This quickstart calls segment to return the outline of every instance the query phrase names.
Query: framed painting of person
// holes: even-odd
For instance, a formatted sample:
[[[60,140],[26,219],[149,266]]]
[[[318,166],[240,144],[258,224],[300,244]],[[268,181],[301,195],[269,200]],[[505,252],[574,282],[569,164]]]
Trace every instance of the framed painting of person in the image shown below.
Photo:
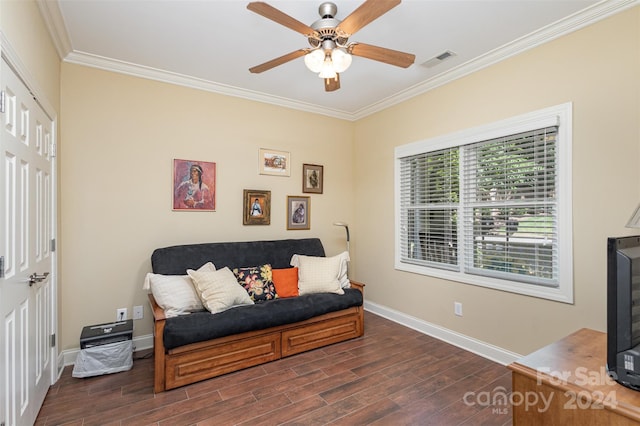
[[[312,193],[323,194],[323,179],[324,181],[323,167],[322,165],[308,164],[303,164],[303,187],[302,189],[303,193]]]
[[[212,162],[188,160],[174,159],[173,170],[173,210],[178,211],[215,211],[216,205],[215,195],[216,177],[216,163]]]
[[[310,230],[310,196],[287,196],[287,230]]]
[[[270,225],[270,220],[271,196],[271,191],[257,190],[245,190],[243,192],[243,225]]]

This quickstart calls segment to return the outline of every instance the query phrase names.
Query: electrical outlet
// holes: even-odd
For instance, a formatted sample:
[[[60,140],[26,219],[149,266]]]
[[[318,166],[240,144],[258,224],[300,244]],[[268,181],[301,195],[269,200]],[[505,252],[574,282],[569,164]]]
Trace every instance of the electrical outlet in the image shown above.
[[[138,305],[133,307],[133,320],[136,320],[143,319],[144,314],[143,307],[142,305]]]
[[[116,312],[116,321],[123,321],[128,319],[127,310],[127,308],[118,308]]]
[[[462,309],[462,303],[458,302],[454,302],[454,312],[456,316],[463,316]]]

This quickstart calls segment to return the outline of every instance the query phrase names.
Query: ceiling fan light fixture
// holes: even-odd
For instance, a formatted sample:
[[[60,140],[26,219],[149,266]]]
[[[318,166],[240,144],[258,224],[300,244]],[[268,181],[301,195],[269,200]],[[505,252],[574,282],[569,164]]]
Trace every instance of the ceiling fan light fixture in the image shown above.
[[[352,56],[343,49],[341,48],[337,48],[332,50],[331,56],[333,67],[336,73],[342,73],[348,69],[352,62]]]
[[[305,64],[309,70],[315,73],[321,72],[323,65],[325,61],[325,54],[324,50],[320,48],[321,49],[316,49],[310,52],[304,56],[304,60]]]
[[[334,69],[334,65],[332,62],[331,58],[328,54],[325,59],[319,74],[317,75],[321,78],[326,79],[336,78],[336,70]]]

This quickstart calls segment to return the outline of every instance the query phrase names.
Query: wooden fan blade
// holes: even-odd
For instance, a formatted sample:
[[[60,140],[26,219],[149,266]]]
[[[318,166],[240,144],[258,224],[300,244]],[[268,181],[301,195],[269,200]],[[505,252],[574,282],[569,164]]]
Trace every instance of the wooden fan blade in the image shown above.
[[[346,37],[350,36],[374,20],[386,13],[393,8],[401,3],[401,0],[367,0],[362,4],[341,22],[336,29],[338,33]]]
[[[340,81],[339,74],[336,73],[336,77],[334,78],[325,78],[324,81],[325,91],[330,92],[337,90],[340,88]]]
[[[349,53],[358,56],[374,60],[401,67],[406,68],[413,64],[415,60],[415,55],[399,51],[361,43],[352,43],[348,49]]]
[[[263,2],[251,2],[247,5],[247,9],[284,26],[302,34],[308,37],[313,36],[317,36],[317,32],[312,28],[268,4]]]
[[[275,67],[283,64],[297,58],[305,55],[310,50],[306,49],[300,49],[277,58],[271,60],[262,64],[253,67],[248,70],[252,73],[261,73]]]

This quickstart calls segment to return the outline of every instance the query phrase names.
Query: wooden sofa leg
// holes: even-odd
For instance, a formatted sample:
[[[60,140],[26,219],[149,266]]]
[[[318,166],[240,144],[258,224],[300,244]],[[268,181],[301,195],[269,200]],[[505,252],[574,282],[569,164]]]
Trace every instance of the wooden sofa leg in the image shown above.
[[[163,334],[165,322],[164,320],[160,321],[156,321],[154,325],[154,392],[159,393],[165,391],[165,351],[163,341]]]

